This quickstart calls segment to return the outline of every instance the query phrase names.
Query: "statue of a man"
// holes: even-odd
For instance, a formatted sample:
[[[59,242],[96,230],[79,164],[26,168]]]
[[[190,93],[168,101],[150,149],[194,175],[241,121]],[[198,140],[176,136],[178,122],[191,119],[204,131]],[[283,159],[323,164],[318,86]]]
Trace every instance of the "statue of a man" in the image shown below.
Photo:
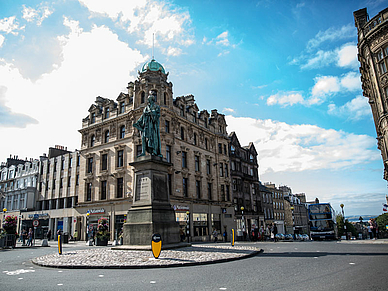
[[[155,103],[156,95],[156,91],[152,90],[149,95],[147,101],[147,105],[144,109],[142,115],[137,122],[132,125],[141,132],[142,142],[142,153],[138,156],[144,156],[146,152],[150,153],[152,155],[162,157],[161,152],[160,134],[159,129],[160,107]]]

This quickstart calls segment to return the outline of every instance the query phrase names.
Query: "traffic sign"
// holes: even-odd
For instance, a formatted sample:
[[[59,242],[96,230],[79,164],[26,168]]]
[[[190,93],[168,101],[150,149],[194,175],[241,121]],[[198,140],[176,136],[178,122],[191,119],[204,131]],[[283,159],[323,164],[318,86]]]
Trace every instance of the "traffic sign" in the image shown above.
[[[160,234],[153,234],[152,239],[151,246],[152,252],[156,260],[158,258],[161,252],[162,244],[162,239]]]
[[[33,226],[36,227],[40,226],[39,225],[39,220],[34,220],[33,222]]]

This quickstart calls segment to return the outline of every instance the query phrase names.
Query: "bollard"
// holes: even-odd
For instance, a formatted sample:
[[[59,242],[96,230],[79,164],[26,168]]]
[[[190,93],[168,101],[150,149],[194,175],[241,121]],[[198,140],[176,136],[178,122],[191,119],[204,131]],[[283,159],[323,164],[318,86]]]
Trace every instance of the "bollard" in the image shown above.
[[[151,243],[151,247],[153,255],[155,259],[159,259],[158,258],[161,252],[162,244],[162,239],[160,234],[153,234]]]
[[[58,235],[58,252],[60,256],[62,253],[62,248],[61,235]]]
[[[234,246],[235,242],[235,234],[234,229],[231,229],[231,246],[235,247]]]

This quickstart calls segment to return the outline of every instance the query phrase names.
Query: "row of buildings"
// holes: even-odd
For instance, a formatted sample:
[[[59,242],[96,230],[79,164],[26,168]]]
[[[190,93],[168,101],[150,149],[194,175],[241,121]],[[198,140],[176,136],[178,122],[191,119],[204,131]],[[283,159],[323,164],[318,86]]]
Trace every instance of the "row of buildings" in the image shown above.
[[[277,187],[272,184],[263,185],[259,180],[257,152],[252,142],[245,146],[241,145],[235,132],[227,133],[225,117],[216,110],[208,111],[199,109],[192,95],[173,98],[172,83],[167,80],[168,75],[161,64],[153,59],[143,65],[135,82],[128,83],[128,92],[119,94],[116,100],[98,97],[90,107],[87,115],[82,121],[80,150],[68,151],[64,146],[56,146],[37,159],[23,160],[11,155],[0,167],[0,184],[1,206],[4,212],[19,216],[19,227],[30,228],[37,221],[36,236],[43,236],[49,229],[54,233],[59,229],[72,234],[77,230],[79,239],[85,239],[88,228],[97,226],[98,219],[103,216],[108,219],[111,231],[111,240],[116,239],[120,232],[133,199],[134,172],[130,165],[141,152],[141,139],[139,131],[131,125],[142,115],[149,90],[157,90],[156,102],[161,108],[160,126],[161,148],[164,159],[171,164],[168,174],[170,200],[176,214],[176,219],[192,241],[209,241],[214,228],[221,234],[236,229],[238,237],[244,237],[256,228],[267,227],[276,223],[280,233],[308,233],[306,202],[305,194],[294,195],[289,187]]]

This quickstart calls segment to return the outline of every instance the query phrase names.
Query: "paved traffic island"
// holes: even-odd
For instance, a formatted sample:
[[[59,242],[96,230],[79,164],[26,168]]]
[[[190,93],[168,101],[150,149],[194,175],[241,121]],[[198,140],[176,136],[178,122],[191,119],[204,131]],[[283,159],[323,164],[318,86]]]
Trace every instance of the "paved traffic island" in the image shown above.
[[[32,260],[32,263],[41,266],[59,268],[130,268],[134,269],[141,268],[151,268],[174,267],[200,265],[218,263],[241,259],[251,257],[259,254],[262,250],[254,247],[234,246],[198,245],[192,245],[194,246],[177,249],[163,250],[158,259],[155,259],[151,251],[119,250],[114,250],[106,248],[79,250],[64,252],[60,255],[57,253],[38,257]]]

